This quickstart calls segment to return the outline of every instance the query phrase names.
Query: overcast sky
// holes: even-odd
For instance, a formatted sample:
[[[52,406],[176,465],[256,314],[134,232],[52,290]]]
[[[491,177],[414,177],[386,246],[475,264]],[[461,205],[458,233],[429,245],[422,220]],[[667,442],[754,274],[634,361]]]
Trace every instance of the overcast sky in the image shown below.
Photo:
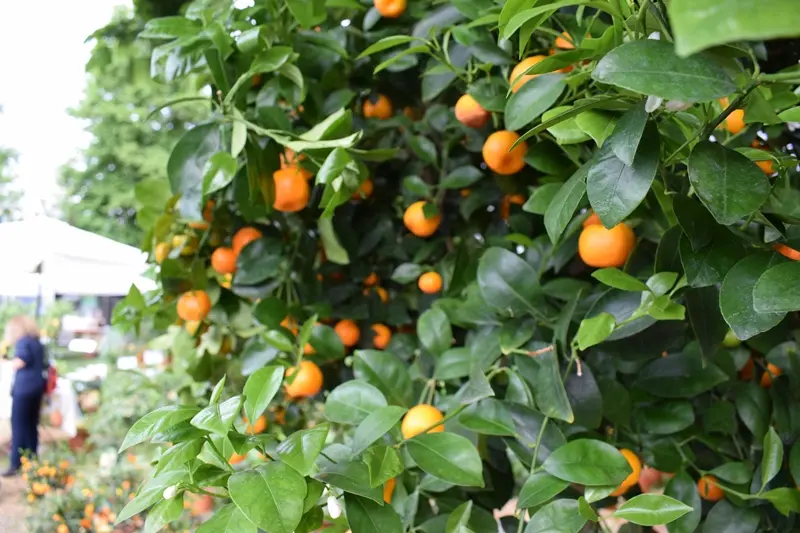
[[[26,214],[38,213],[42,198],[51,205],[58,195],[57,178],[59,168],[87,144],[89,137],[83,130],[83,123],[67,115],[67,109],[80,103],[85,85],[85,66],[90,54],[91,44],[84,44],[86,37],[110,20],[115,6],[131,4],[129,0],[80,0],[73,2],[58,0],[0,0],[0,142],[0,146],[12,147],[20,153],[16,172],[26,192],[23,208]]]

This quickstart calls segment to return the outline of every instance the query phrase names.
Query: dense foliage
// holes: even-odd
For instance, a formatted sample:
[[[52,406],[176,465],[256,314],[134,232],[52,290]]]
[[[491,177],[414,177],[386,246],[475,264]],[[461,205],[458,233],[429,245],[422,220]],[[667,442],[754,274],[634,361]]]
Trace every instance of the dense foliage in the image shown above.
[[[162,287],[150,295],[133,290],[115,311],[115,323],[136,328],[144,322],[166,332],[154,344],[169,351],[175,371],[191,374],[204,395],[182,394],[178,403],[147,414],[132,426],[120,450],[148,441],[165,445],[155,473],[117,518],[124,519],[150,508],[146,531],[155,531],[181,516],[187,494],[213,494],[224,505],[198,533],[327,531],[378,532],[495,532],[493,512],[515,497],[518,513],[501,521],[503,532],[574,532],[608,528],[607,516],[628,521],[629,532],[667,523],[670,531],[793,531],[800,506],[800,431],[796,331],[800,296],[797,160],[785,134],[800,117],[800,67],[763,72],[764,39],[794,35],[800,26],[793,0],[774,0],[757,7],[707,0],[453,1],[267,0],[239,10],[223,0],[196,0],[180,16],[152,19],[139,37],[156,43],[150,65],[157,80],[194,77],[211,83],[212,119],[184,134],[165,165],[169,185],[153,180],[139,190],[148,214],[139,218]]]

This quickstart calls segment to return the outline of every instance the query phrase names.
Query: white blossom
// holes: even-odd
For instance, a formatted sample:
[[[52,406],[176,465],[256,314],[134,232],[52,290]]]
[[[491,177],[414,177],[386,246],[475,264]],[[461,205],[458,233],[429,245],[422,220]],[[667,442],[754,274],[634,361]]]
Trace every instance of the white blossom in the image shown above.
[[[337,499],[337,498],[332,495],[330,495],[327,500],[327,504],[328,512],[331,518],[335,519],[342,515],[342,509],[341,505]]]

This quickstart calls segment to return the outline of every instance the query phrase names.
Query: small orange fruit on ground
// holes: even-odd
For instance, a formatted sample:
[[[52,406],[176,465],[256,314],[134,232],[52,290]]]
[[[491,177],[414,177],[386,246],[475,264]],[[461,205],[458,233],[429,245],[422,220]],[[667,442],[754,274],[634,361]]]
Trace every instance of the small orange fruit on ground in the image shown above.
[[[516,92],[527,82],[537,76],[537,74],[524,74],[528,69],[547,58],[543,55],[535,55],[525,59],[516,65],[509,76],[509,83],[512,84],[512,92]]]
[[[489,168],[497,174],[506,175],[511,175],[520,171],[525,165],[524,159],[527,152],[527,143],[521,142],[511,149],[512,145],[521,137],[516,132],[504,130],[500,130],[489,135],[484,144],[482,149],[482,153],[484,161]]]
[[[170,244],[165,242],[160,242],[155,246],[154,255],[156,263],[160,264],[168,258],[170,250]]]
[[[405,12],[407,5],[407,0],[374,0],[374,6],[381,16],[387,18],[398,18]]]
[[[404,224],[410,232],[419,237],[428,237],[434,234],[438,228],[441,222],[441,215],[438,214],[430,218],[426,218],[424,212],[424,208],[427,202],[423,201],[418,201],[411,204],[405,211],[403,217]]]
[[[362,107],[363,114],[365,118],[374,118],[384,120],[390,118],[393,112],[392,104],[389,98],[384,95],[379,94],[374,104],[369,98],[365,100]]]
[[[712,475],[704,475],[697,481],[697,487],[700,497],[708,501],[716,502],[724,498],[724,491],[719,487],[717,478]]]
[[[375,272],[372,272],[364,279],[363,284],[368,287],[374,286],[380,282],[380,278],[378,276]]]
[[[440,422],[444,417],[441,411],[431,405],[425,404],[420,404],[411,408],[405,415],[402,421],[401,430],[404,439],[408,439],[425,432],[425,430],[434,424]],[[444,432],[444,426],[442,423],[426,432],[433,433]]]
[[[211,308],[211,301],[207,292],[203,290],[196,290],[183,293],[180,297],[177,304],[177,312],[179,317],[186,321],[202,321],[208,314]]]
[[[352,194],[352,200],[357,200],[366,199],[370,198],[374,191],[374,184],[372,180],[368,178],[360,184],[358,190]]]
[[[305,208],[308,202],[310,195],[310,188],[306,175],[308,172],[298,167],[288,167],[283,169],[280,169],[273,173],[273,178],[275,186],[275,197],[273,206],[277,211],[284,212],[298,212]]]
[[[572,36],[570,36],[568,32],[564,31],[560,36],[556,38],[555,42],[555,46],[563,50],[567,50],[574,49],[575,47]]]
[[[246,429],[246,433],[251,435],[258,434],[262,433],[267,427],[267,420],[266,416],[262,415],[256,419],[255,424],[251,425],[246,417],[244,417],[244,421],[247,425]]]
[[[211,258],[211,264],[213,269],[220,274],[231,274],[236,271],[237,255],[232,248],[226,247],[220,247],[213,252]]]
[[[626,223],[621,223],[610,229],[606,229],[603,225],[591,225],[584,228],[579,237],[578,249],[580,258],[589,266],[598,268],[613,267],[620,267],[625,264],[635,246],[635,236],[632,229]]]
[[[263,237],[263,235],[261,231],[253,227],[243,227],[236,232],[232,240],[232,247],[234,252],[238,255],[245,246],[250,243]]]
[[[285,392],[290,398],[311,397],[319,393],[322,388],[323,382],[323,375],[319,366],[312,362],[304,359],[300,363],[299,371],[291,383],[285,384]],[[286,377],[289,378],[295,374],[296,367],[291,367],[286,372]]]
[[[334,330],[340,338],[345,347],[353,347],[359,342],[360,336],[360,331],[356,323],[353,320],[345,319],[340,321],[334,326]]]
[[[391,478],[385,482],[383,492],[383,498],[385,502],[390,504],[392,499],[393,492],[395,488],[396,484],[396,478]]]
[[[726,127],[729,132],[735,135],[745,129],[744,116],[744,110],[740,109],[736,109],[727,116],[725,120]]]
[[[769,388],[772,386],[773,378],[779,376],[783,373],[782,369],[771,363],[768,363],[767,366],[761,378],[760,382],[761,388]]]
[[[777,252],[786,257],[792,260],[796,261],[800,260],[800,252],[784,244],[777,243],[772,246]]]
[[[378,349],[382,350],[386,348],[389,344],[392,337],[392,333],[389,327],[383,324],[377,323],[379,324],[373,324],[371,328],[374,334],[373,339],[373,346]]]
[[[591,225],[603,225],[598,214],[593,212],[592,213],[582,224],[582,227],[585,228]]]
[[[459,98],[455,106],[455,115],[458,121],[470,128],[481,128],[490,120],[491,114],[480,105],[475,98],[467,93]]]
[[[520,194],[513,194],[511,195],[505,195],[501,201],[499,209],[499,214],[502,219],[507,221],[510,215],[510,208],[511,204],[519,205],[523,205],[526,200],[524,196]]]
[[[442,288],[443,283],[441,275],[437,272],[426,272],[419,277],[418,282],[418,286],[421,291],[426,294],[437,294]]]
[[[620,449],[621,454],[625,457],[632,469],[631,473],[611,494],[611,496],[619,496],[625,493],[632,487],[638,483],[642,467],[641,461],[635,453],[628,449]]]
[[[242,462],[247,458],[247,454],[240,455],[235,452],[233,452],[228,461],[230,465],[234,465],[238,464]]]

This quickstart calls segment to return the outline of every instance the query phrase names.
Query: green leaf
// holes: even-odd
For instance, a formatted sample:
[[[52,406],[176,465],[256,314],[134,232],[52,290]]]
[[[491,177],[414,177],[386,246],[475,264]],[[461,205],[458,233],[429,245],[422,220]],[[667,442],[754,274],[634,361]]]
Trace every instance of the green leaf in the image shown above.
[[[383,38],[367,47],[356,59],[360,59],[384,50],[419,40],[418,38],[406,35],[392,35],[387,37]]]
[[[677,100],[685,102],[703,102],[729,95],[736,91],[736,86],[722,68],[712,59],[703,55],[681,58],[676,55],[670,42],[646,39],[630,42],[617,47],[607,54],[600,60],[592,73],[592,78],[598,81],[631,90],[642,94],[656,96],[669,100]]]
[[[342,148],[335,148],[326,158],[316,176],[316,184],[330,184],[339,176],[344,172],[347,167],[353,163],[353,160],[347,151]]]
[[[205,166],[204,172],[202,194],[204,197],[209,195],[224,188],[231,183],[236,173],[238,167],[236,158],[227,152],[219,152],[210,157]]]
[[[408,451],[415,463],[424,471],[444,481],[463,486],[484,487],[483,470],[480,456],[472,443],[466,438],[456,434],[447,432],[421,434],[408,441],[407,446]]]
[[[237,259],[237,268],[234,278],[235,283],[246,285],[262,283],[265,279],[277,276],[279,272],[279,266],[284,259],[283,252],[283,247],[280,241],[270,238],[261,238],[250,243],[241,250]]]
[[[481,179],[485,175],[477,168],[470,165],[466,165],[455,168],[450,172],[440,181],[439,186],[446,189],[459,189],[472,185]]]
[[[417,280],[424,271],[420,265],[412,263],[402,263],[396,267],[391,276],[392,281],[403,284]]]
[[[217,124],[204,124],[196,127],[184,134],[170,154],[167,166],[167,173],[173,194],[181,196],[179,206],[181,215],[190,220],[202,220],[202,209],[201,204],[204,180],[204,170],[211,157],[223,149],[220,129]]]
[[[231,145],[230,155],[235,158],[244,150],[247,140],[247,127],[239,110],[234,108],[234,115],[237,120],[232,124]]]
[[[375,410],[388,405],[382,391],[362,380],[355,379],[344,383],[335,388],[328,397],[325,404],[325,417],[329,420],[337,423],[355,425],[360,423]]]
[[[437,165],[437,149],[435,144],[431,140],[424,136],[420,135],[416,136],[411,135],[407,137],[409,148],[423,161],[425,161],[433,165]]]
[[[729,234],[726,230],[719,230],[714,232],[714,239],[711,244],[697,251],[693,251],[688,237],[682,235],[679,244],[680,257],[689,285],[696,287],[710,286],[722,282],[730,269],[744,256],[744,252],[738,240],[726,238]]]
[[[143,29],[138,35],[139,38],[156,39],[170,39],[196,36],[202,31],[202,27],[197,22],[182,16],[167,16],[148,20]]]
[[[549,501],[567,488],[570,484],[545,472],[539,471],[529,477],[521,489],[518,497],[517,504],[518,509],[537,507]]]
[[[544,224],[548,235],[552,243],[557,243],[571,220],[573,215],[584,199],[586,191],[586,179],[592,164],[591,161],[586,163],[567,180],[556,193],[544,214]]]
[[[685,303],[691,325],[699,343],[701,351],[704,357],[711,358],[724,338],[728,330],[719,308],[719,290],[714,286],[691,289],[684,292]]]
[[[467,405],[487,397],[495,396],[490,384],[483,371],[477,366],[473,366],[470,370],[469,375],[469,379],[455,395],[461,405]]]
[[[506,404],[494,398],[487,398],[473,404],[461,413],[458,420],[461,425],[470,430],[480,434],[502,436],[513,436],[515,432],[513,420]]]
[[[352,533],[400,533],[404,531],[401,518],[390,505],[383,505],[358,496],[345,493],[345,506],[349,525]]]
[[[134,423],[128,431],[119,449],[118,454],[131,447],[146,441],[153,437],[158,430],[160,422],[168,415],[173,417],[176,415],[182,415],[175,423],[192,418],[198,411],[197,409],[181,408],[178,406],[167,406],[155,410],[147,414]]]
[[[640,292],[648,290],[648,286],[636,278],[616,268],[604,268],[594,271],[592,274],[593,277],[602,283],[611,287],[626,291]]]
[[[604,499],[610,496],[618,487],[616,484],[611,486],[600,486],[594,487],[586,486],[584,492],[584,497],[588,503],[594,503]]]
[[[559,183],[545,183],[535,189],[522,208],[524,211],[540,215],[544,215],[558,192],[561,188],[563,184]]]
[[[153,469],[152,475],[157,475],[162,472],[176,468],[184,465],[191,460],[195,459],[201,452],[204,441],[200,438],[192,440],[188,440],[174,445],[163,452],[158,461],[157,467]]]
[[[489,305],[501,310],[528,311],[535,316],[540,316],[539,310],[543,302],[536,272],[531,265],[512,252],[499,247],[492,247],[485,251],[479,263],[477,275],[478,286],[482,297]]]
[[[779,118],[785,122],[800,122],[800,105],[784,111],[779,114]]]
[[[557,122],[551,123],[546,127],[547,131],[553,135],[559,145],[578,144],[589,140],[590,138],[578,125],[575,118],[579,113],[575,112],[576,107],[572,106],[561,106],[549,109],[542,114],[542,124],[548,123],[551,119],[560,118]]]
[[[694,533],[701,520],[702,508],[702,503],[694,480],[684,471],[680,471],[669,481],[664,491],[664,495],[668,496],[682,502],[693,509],[670,524],[669,529],[671,533]]]
[[[350,262],[348,253],[346,249],[342,247],[336,234],[333,224],[332,218],[320,218],[318,221],[318,229],[325,253],[328,260],[335,264],[346,265]]]
[[[453,336],[450,322],[445,313],[440,308],[430,308],[419,316],[417,324],[417,332],[420,342],[429,352],[435,356],[439,356],[447,350],[452,343]]]
[[[800,512],[800,491],[791,488],[781,487],[761,494],[761,498],[765,499],[771,502],[780,513],[788,517],[792,513],[796,513]]]
[[[604,442],[590,439],[578,439],[554,450],[544,463],[543,468],[549,473],[566,481],[592,486],[603,486],[618,485],[633,471],[624,456],[614,447]]]
[[[781,322],[786,313],[759,313],[754,308],[754,301],[753,288],[762,274],[781,259],[776,254],[764,253],[758,253],[746,256],[729,270],[723,281],[720,293],[719,304],[722,315],[738,339],[747,340],[758,334],[769,330]]]
[[[125,506],[119,513],[117,519],[117,524],[125,521],[163,500],[163,492],[167,487],[175,485],[188,476],[188,469],[184,467],[178,469],[165,472],[146,481],[144,485],[140,488],[134,499],[128,502]]]
[[[695,416],[691,403],[687,401],[671,401],[640,408],[636,413],[636,419],[641,430],[647,434],[658,435],[668,435],[676,433],[689,427],[695,422]]]
[[[729,376],[713,363],[703,360],[699,353],[688,350],[681,353],[672,353],[669,357],[656,359],[639,371],[635,383],[637,387],[655,396],[665,398],[690,398],[708,390],[728,380]]]
[[[633,107],[621,117],[614,130],[609,142],[609,146],[613,154],[626,166],[632,166],[647,123],[648,116],[643,103]]]
[[[761,207],[767,200],[771,191],[769,180],[759,168],[745,156],[720,144],[702,140],[693,149],[688,161],[689,180],[703,203],[719,223],[725,225],[733,224]]]
[[[612,149],[616,144],[611,140],[603,146],[595,157],[587,176],[586,186],[589,200],[592,207],[606,227],[613,227],[629,216],[642,201],[649,191],[658,167],[660,151],[659,133],[654,125],[646,128],[632,165],[627,165],[615,155]]]
[[[374,350],[357,350],[354,355],[354,373],[356,377],[374,385],[384,394],[391,404],[407,407],[413,404],[413,391],[409,374],[405,363],[392,353]]]
[[[578,345],[580,350],[584,350],[592,346],[599,344],[605,340],[613,333],[616,323],[614,316],[608,313],[601,313],[593,317],[583,319],[580,324],[577,336]]]
[[[183,511],[183,495],[168,500],[164,500],[159,503],[152,509],[148,513],[145,522],[143,533],[157,533],[166,525],[180,518]]]
[[[761,514],[755,508],[739,507],[734,505],[725,498],[715,504],[708,514],[702,529],[702,533],[755,533],[761,520]]]
[[[357,453],[367,448],[374,442],[380,439],[392,429],[406,413],[407,409],[397,406],[388,406],[379,408],[366,417],[359,425],[356,430],[353,443],[353,451]]]
[[[247,517],[237,508],[235,504],[231,503],[215,511],[212,517],[197,528],[197,533],[257,533],[257,527],[247,519]]]
[[[692,250],[699,250],[705,247],[711,243],[717,226],[709,211],[703,207],[701,203],[683,195],[675,195],[673,201],[673,208],[679,225],[691,243]]]
[[[730,462],[721,465],[711,470],[711,474],[724,481],[735,484],[746,484],[750,482],[753,476],[752,469],[748,464],[741,462]]]
[[[543,74],[530,80],[508,99],[504,113],[506,130],[517,130],[528,124],[548,110],[558,99],[566,87],[563,74]]]
[[[471,533],[471,530],[467,527],[468,525],[472,510],[473,502],[469,499],[451,512],[447,519],[445,533]]]
[[[555,349],[533,356],[516,355],[514,360],[522,375],[531,384],[538,408],[544,415],[571,423],[574,421],[574,416],[562,381]]]
[[[307,486],[303,477],[287,465],[280,462],[273,461],[259,466],[255,469],[238,472],[232,475],[228,482],[228,490],[231,498],[242,513],[254,524],[267,533],[293,533],[303,516],[303,501],[306,495]]]
[[[483,77],[472,84],[468,89],[468,94],[474,97],[483,108],[491,112],[503,112],[505,108],[507,88],[507,84],[498,77]]]
[[[737,413],[744,424],[753,435],[754,439],[754,445],[762,440],[766,434],[770,419],[770,401],[768,393],[757,384],[749,382],[740,385],[736,392],[735,401]]]
[[[240,412],[243,404],[243,396],[235,396],[221,403],[209,405],[194,416],[191,420],[191,424],[196,427],[222,436],[226,436]]]
[[[641,494],[625,502],[616,512],[612,515],[639,525],[650,526],[668,524],[692,511],[693,508],[671,497],[657,494]]]
[[[669,11],[673,27],[676,52],[683,57],[715,45],[739,41],[763,41],[776,38],[797,36],[797,29],[800,25],[800,14],[793,0],[775,0],[759,5],[759,10],[753,10],[736,0],[672,0]]]
[[[303,476],[309,475],[313,469],[314,465],[324,446],[328,434],[329,428],[329,424],[320,424],[310,429],[301,430],[291,434],[288,438],[279,444],[276,451],[282,461]]]
[[[286,0],[286,4],[294,17],[304,28],[309,29],[325,21],[327,16],[325,5],[325,0]]]
[[[244,409],[249,421],[255,421],[265,411],[269,404],[280,389],[283,380],[284,372],[284,368],[280,366],[269,366],[260,369],[249,376],[243,390],[244,398]]]
[[[774,428],[770,426],[764,438],[763,447],[763,454],[761,464],[761,471],[762,491],[770,480],[776,476],[780,470],[783,463],[783,445],[780,438]]]
[[[405,470],[398,451],[394,447],[383,445],[377,445],[368,449],[364,452],[363,461],[367,466],[369,474],[370,487],[379,487],[389,480],[398,476]],[[389,408],[399,409],[393,406]]]
[[[339,337],[332,328],[326,325],[318,323],[314,325],[309,342],[314,349],[318,357],[328,360],[339,360],[345,357],[345,348]]]
[[[281,68],[288,60],[291,56],[293,52],[291,48],[286,46],[274,46],[262,52],[255,57],[249,69],[249,76],[256,74],[274,72]]]
[[[797,441],[792,447],[789,458],[789,466],[791,474],[797,484],[800,479],[800,441]]]
[[[463,347],[452,348],[443,353],[436,361],[433,376],[436,380],[450,380],[465,377],[469,375],[471,369],[474,365],[468,349]]]
[[[563,499],[559,499],[548,504],[541,508],[532,516],[523,533],[579,533],[588,520],[579,514],[579,506],[577,500]]]
[[[785,313],[800,309],[800,270],[800,262],[792,262],[779,264],[770,268],[760,276],[753,289],[753,306],[755,311],[761,313]]]
[[[339,463],[330,466],[315,476],[316,479],[339,488],[346,492],[368,498],[377,503],[383,503],[383,496],[381,487],[371,487],[369,467],[364,462],[356,461],[350,462],[340,461]]]
[[[269,345],[283,352],[293,352],[293,340],[290,336],[290,333],[280,330],[272,330],[264,333],[263,338]]]

